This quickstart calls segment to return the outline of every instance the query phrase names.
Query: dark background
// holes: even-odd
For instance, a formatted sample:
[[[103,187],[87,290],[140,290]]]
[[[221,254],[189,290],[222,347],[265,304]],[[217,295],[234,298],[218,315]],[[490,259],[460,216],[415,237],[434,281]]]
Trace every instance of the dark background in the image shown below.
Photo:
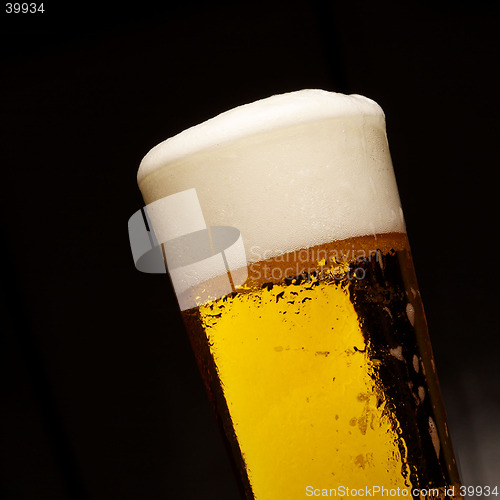
[[[390,145],[456,451],[465,484],[500,485],[500,343],[494,315],[498,313],[498,106],[499,10],[496,2],[358,2],[258,0],[233,2],[197,2],[149,7],[144,3],[113,6],[44,2],[45,14],[2,15],[1,161],[2,283],[0,357],[0,497],[7,499],[237,499],[238,493],[166,277],[141,274],[134,269],[128,240],[127,219],[143,205],[135,177],[139,161],[153,145],[186,128],[232,107],[274,94],[304,88],[316,88],[367,95],[385,109]]]

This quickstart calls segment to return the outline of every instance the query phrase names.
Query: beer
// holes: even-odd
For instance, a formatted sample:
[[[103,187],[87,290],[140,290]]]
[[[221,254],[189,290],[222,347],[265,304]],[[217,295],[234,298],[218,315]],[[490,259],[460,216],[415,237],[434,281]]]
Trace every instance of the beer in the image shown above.
[[[165,242],[164,252],[197,362],[237,468],[247,498],[266,500],[305,498],[317,492],[378,487],[418,496],[417,489],[435,489],[434,498],[450,498],[448,488],[459,482],[425,321],[385,135],[384,115],[378,106],[366,98],[315,91],[304,91],[263,100],[223,114],[154,148],[142,162],[138,182],[148,205],[194,188],[203,214],[191,232],[179,230],[178,218],[168,223],[164,209],[150,210],[151,221],[160,242]],[[213,255],[223,254],[230,289],[221,292],[221,273],[200,271],[193,258],[174,269],[169,252],[169,240],[186,242],[189,234],[199,234],[207,221],[207,248],[211,246]],[[210,232],[210,226],[233,226],[241,231],[246,267],[236,272]],[[176,251],[183,257],[187,246]],[[188,278],[178,278],[180,268]]]

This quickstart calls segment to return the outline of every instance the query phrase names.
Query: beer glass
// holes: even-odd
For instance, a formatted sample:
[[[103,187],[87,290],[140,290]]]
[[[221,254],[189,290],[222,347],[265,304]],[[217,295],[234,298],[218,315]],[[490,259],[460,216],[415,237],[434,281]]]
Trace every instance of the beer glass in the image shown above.
[[[146,205],[145,213],[150,232],[151,249],[164,258],[203,380],[237,467],[245,497],[259,500],[300,499],[310,496],[397,496],[419,497],[423,489],[428,498],[455,498],[459,480],[449,435],[386,136],[384,112],[371,99],[316,90],[305,90],[276,96],[236,108],[185,131],[153,148],[139,165],[138,182]]]

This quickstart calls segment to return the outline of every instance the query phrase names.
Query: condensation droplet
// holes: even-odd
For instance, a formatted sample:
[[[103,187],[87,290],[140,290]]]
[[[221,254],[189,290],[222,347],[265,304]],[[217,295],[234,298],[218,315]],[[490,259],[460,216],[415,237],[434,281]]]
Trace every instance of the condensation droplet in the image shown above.
[[[413,357],[413,365],[415,372],[419,373],[419,361],[417,356],[416,353]]]
[[[435,423],[431,416],[430,418],[429,416],[429,431],[436,454],[439,459],[440,449],[440,442]]]
[[[392,313],[391,313],[390,309],[386,306],[382,309],[385,311],[386,311],[390,318],[393,319]]]
[[[406,313],[409,320],[412,326],[414,326],[415,315],[415,311],[413,305],[410,303],[408,303],[406,307]]]
[[[382,271],[384,270],[385,266],[385,264],[383,260],[382,253],[380,250],[377,250],[377,254],[376,258]]]
[[[404,360],[402,352],[402,346],[398,346],[398,347],[390,349],[390,354],[396,358],[401,361],[405,361]]]
[[[419,386],[418,390],[418,394],[421,402],[423,402],[423,401],[425,397],[426,391],[425,393],[425,388],[423,386]]]

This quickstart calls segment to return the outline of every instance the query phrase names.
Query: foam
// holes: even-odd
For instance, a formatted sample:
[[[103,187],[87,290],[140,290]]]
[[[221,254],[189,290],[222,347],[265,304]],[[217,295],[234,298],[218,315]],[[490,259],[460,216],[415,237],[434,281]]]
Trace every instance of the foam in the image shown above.
[[[183,132],[153,148],[142,161],[138,175],[139,185],[146,204],[194,188],[207,226],[232,226],[240,229],[248,262],[257,262],[285,253],[334,241],[360,236],[405,232],[405,226],[388,146],[383,111],[374,101],[361,96],[349,96],[317,90],[304,90],[272,97],[236,108]]]
[[[151,149],[141,162],[138,173],[138,182],[151,173],[169,163],[191,154],[214,147],[251,135],[308,121],[336,117],[358,115],[384,115],[383,110],[375,101],[360,95],[347,95],[315,89],[304,90],[277,95],[234,108],[191,128],[187,129],[173,137],[166,140]]]

